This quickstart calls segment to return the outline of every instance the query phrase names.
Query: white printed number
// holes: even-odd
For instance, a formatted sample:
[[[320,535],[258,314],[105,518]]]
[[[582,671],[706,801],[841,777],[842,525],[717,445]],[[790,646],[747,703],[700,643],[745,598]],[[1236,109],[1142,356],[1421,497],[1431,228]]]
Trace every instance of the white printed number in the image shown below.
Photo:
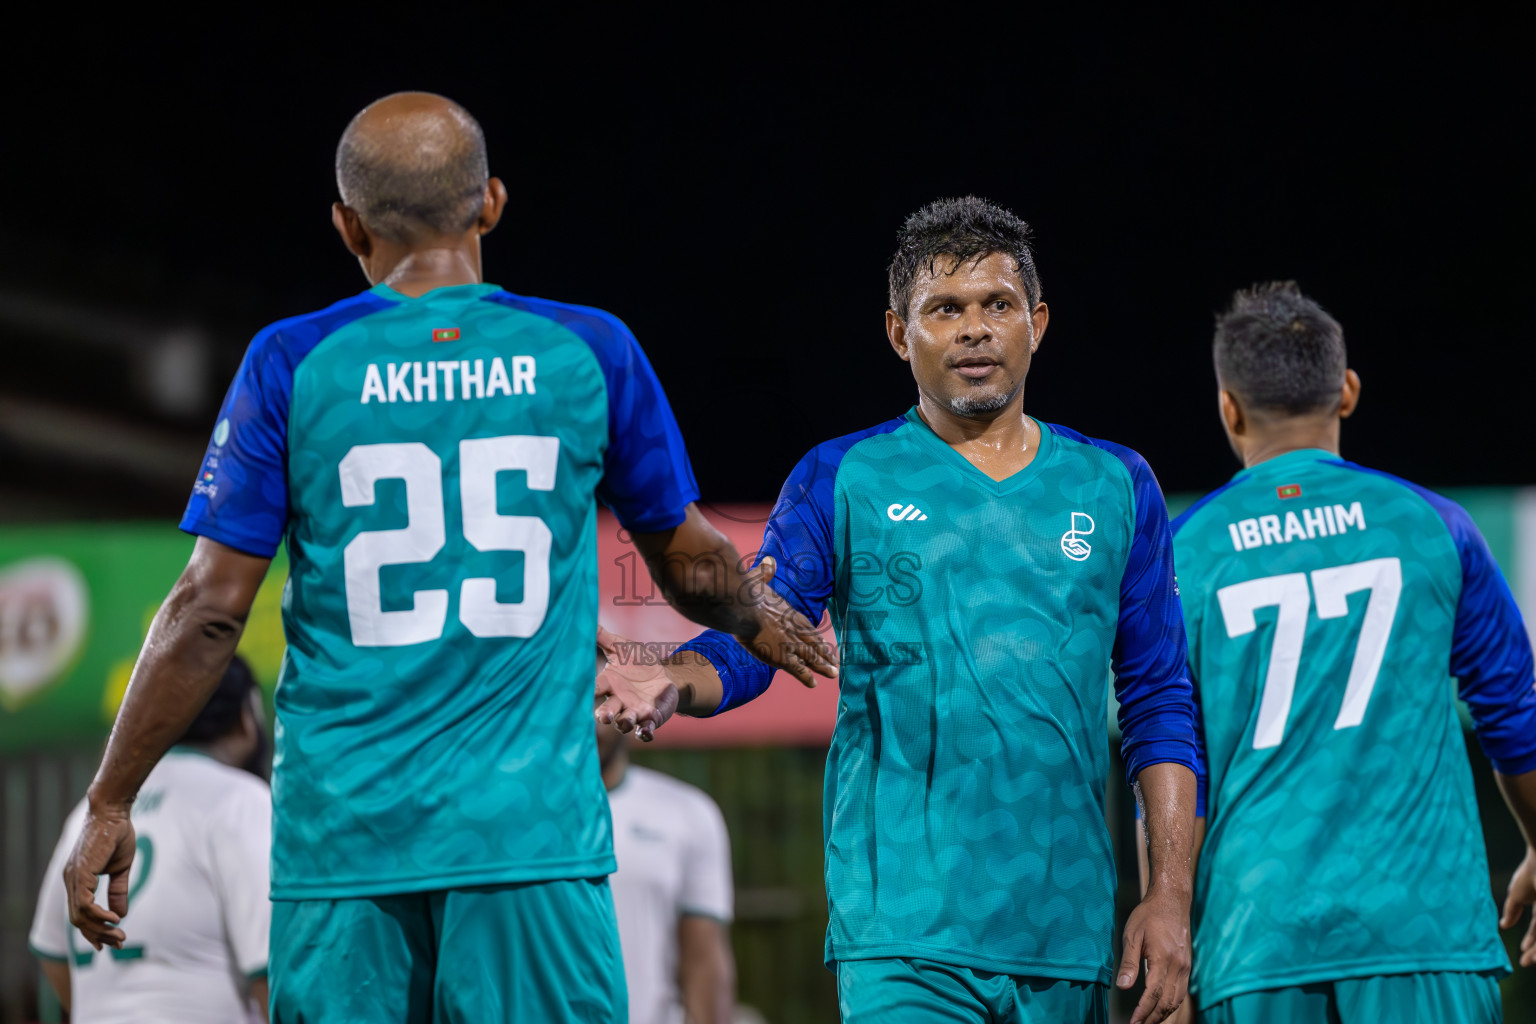
[[[441,459],[423,443],[360,444],[349,451],[339,465],[342,500],[347,508],[374,505],[376,482],[387,479],[402,479],[406,489],[407,525],[402,529],[360,532],[344,549],[345,586],[352,637],[355,646],[406,646],[441,638],[447,617],[448,590],[416,591],[411,609],[387,612],[382,608],[379,570],[384,566],[428,562],[443,548],[446,540]],[[530,490],[553,490],[558,464],[559,438],[543,436],[515,435],[460,441],[459,450],[463,536],[478,551],[520,551],[524,553],[523,600],[513,603],[498,602],[494,577],[463,579],[460,588],[459,618],[476,637],[530,637],[538,631],[547,613],[550,585],[549,568],[552,534],[543,518],[502,514],[496,510],[496,473],[524,470]]]
[[[1348,616],[1348,595],[1364,590],[1370,593],[1335,730],[1360,726],[1382,664],[1403,586],[1399,558],[1383,558],[1312,571],[1310,592],[1306,573],[1291,573],[1257,579],[1221,588],[1217,593],[1228,636],[1232,639],[1256,631],[1255,609],[1277,605],[1279,610],[1253,745],[1256,750],[1280,745],[1290,713],[1312,597],[1315,593],[1318,619],[1338,619]]]

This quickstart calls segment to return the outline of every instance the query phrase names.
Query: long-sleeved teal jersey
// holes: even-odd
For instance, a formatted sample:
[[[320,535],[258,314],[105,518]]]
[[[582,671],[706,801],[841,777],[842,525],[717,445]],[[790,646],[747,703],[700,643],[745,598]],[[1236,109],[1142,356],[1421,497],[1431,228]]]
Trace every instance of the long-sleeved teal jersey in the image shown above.
[[[596,499],[606,501],[629,530],[655,532],[677,526],[697,493],[677,426],[652,369],[624,324],[602,311],[511,295],[492,285],[465,285],[411,298],[380,286],[311,315],[280,322],[257,334],[228,394],[182,527],[250,554],[268,557],[285,541],[291,566],[282,606],[288,646],[277,691],[272,887],[274,899],[324,899],[608,874],[613,868],[608,806],[596,760],[592,719],[592,647],[597,621]]]
[[[1147,463],[1129,449],[1042,423],[1040,449],[1026,469],[995,482],[935,434],[914,410],[878,427],[819,445],[792,472],[769,521],[761,552],[778,560],[774,588],[815,622],[829,605],[841,650],[839,711],[825,776],[826,885],[829,901],[828,962],[905,956],[1009,974],[1108,983],[1111,973],[1115,870],[1104,814],[1109,673],[1116,672],[1127,776],[1159,761],[1195,765],[1194,720],[1164,501]],[[762,693],[773,673],[730,637],[710,631],[688,645],[713,661],[726,688],[722,711]]]
[[[1251,991],[1378,974],[1508,969],[1497,929],[1480,824],[1456,706],[1457,681],[1496,768],[1511,775],[1536,769],[1536,704],[1530,643],[1507,586],[1469,516],[1452,502],[1404,481],[1347,462],[1324,450],[1290,452],[1241,472],[1174,521],[1174,545],[1208,766],[1208,833],[1199,866],[1194,909],[1194,988],[1203,1006]]]

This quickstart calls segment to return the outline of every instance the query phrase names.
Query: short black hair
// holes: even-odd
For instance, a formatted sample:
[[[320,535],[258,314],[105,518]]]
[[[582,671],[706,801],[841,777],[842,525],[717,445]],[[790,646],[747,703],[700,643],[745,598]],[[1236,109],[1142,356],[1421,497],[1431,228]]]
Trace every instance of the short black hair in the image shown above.
[[[972,261],[978,261],[996,252],[1009,256],[1021,278],[1031,308],[1040,301],[1041,284],[1034,257],[1030,225],[1009,210],[974,195],[957,198],[944,198],[930,202],[908,217],[898,233],[897,249],[888,268],[889,308],[905,321],[907,317],[914,281],[920,269],[932,275],[939,257],[952,257],[955,268]]]
[[[356,131],[361,112],[343,133],[336,155],[337,182],[343,201],[355,210],[370,229],[392,241],[409,241],[422,234],[451,235],[467,232],[481,214],[489,172],[484,132],[478,122],[462,108],[452,105],[458,131],[447,133],[414,132],[407,125],[396,140],[381,139],[377,133]]]
[[[238,730],[251,693],[257,684],[249,665],[240,656],[234,656],[214,692],[183,735],[180,742],[195,743],[215,740]]]
[[[1235,293],[1228,309],[1217,315],[1213,349],[1215,367],[1221,387],[1238,395],[1248,407],[1259,411],[1297,415],[1331,408],[1338,402],[1348,366],[1342,326],[1315,301],[1304,295],[1294,281],[1260,283]]]

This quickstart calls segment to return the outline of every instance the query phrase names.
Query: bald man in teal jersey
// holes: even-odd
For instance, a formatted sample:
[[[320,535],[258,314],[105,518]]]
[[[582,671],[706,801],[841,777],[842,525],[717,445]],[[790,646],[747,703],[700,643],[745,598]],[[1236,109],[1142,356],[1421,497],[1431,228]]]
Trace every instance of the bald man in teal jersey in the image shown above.
[[[723,627],[799,674],[830,669],[810,625],[738,571],[736,552],[693,507],[698,493],[678,428],[651,366],[625,324],[601,310],[515,295],[482,281],[480,239],[498,223],[508,192],[488,171],[483,133],[464,109],[439,96],[411,92],[382,99],[355,117],[338,147],[335,226],[373,287],[318,312],[278,322],[255,336],[223,407],[181,527],[199,538],[188,567],[154,620],[91,792],[83,835],[66,871],[73,920],[95,947],[122,946],[134,836],[128,810],[143,779],[202,704],[234,651],[255,593],[279,544],[286,544],[290,567],[283,608],[288,649],[276,696],[271,1019],[282,1023],[620,1021],[626,1018],[622,965],[606,877],[614,868],[606,794],[597,768],[591,714],[596,611],[596,501],[609,505],[640,546],[669,600],[701,623]],[[106,909],[93,901],[101,873],[110,875]],[[714,575],[680,569],[701,559],[718,568]]]

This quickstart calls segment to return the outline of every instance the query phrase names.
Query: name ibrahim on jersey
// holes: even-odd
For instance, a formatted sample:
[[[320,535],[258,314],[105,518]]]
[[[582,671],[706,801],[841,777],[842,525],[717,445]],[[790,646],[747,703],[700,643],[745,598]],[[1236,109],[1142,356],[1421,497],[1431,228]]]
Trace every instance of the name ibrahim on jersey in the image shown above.
[[[1200,857],[1195,902],[1194,990],[1205,1020],[1222,1024],[1397,1021],[1486,1022],[1500,1020],[1498,977],[1509,971],[1492,900],[1476,801],[1454,698],[1457,690],[1470,708],[1480,742],[1501,776],[1536,772],[1536,707],[1531,646],[1514,599],[1477,528],[1460,506],[1413,483],[1343,460],[1338,453],[1338,420],[1352,411],[1358,391],[1337,322],[1289,284],[1241,292],[1218,324],[1214,353],[1230,437],[1247,468],[1185,512],[1173,525],[1192,670],[1203,713],[1209,772],[1209,833]],[[1285,425],[1288,439],[1313,434],[1305,444],[1270,444],[1266,431]]]
[[[1104,812],[1109,670],[1115,671],[1127,782],[1161,762],[1196,770],[1194,713],[1164,500],[1147,462],[1123,446],[1042,422],[1033,461],[1003,480],[995,479],[939,435],[925,418],[965,407],[966,381],[929,380],[912,355],[923,404],[877,426],[818,445],[792,470],[768,521],[761,552],[780,566],[771,586],[813,622],[829,607],[840,646],[840,703],[825,774],[824,819],[829,925],[824,958],[837,972],[844,1021],[966,1020],[1104,1021],[1111,978],[1116,874]],[[915,279],[983,325],[997,301],[1044,313],[1025,224],[1007,211],[969,197],[935,202],[907,219],[892,272],[891,315],[915,324],[938,299],[913,295]],[[702,655],[718,676],[721,713],[763,694],[774,673],[733,638],[710,630],[684,646],[667,670],[683,691],[690,658]],[[1002,413],[1022,422],[1022,379],[1039,334],[1018,330],[1019,353],[1008,352],[1000,319],[989,328],[959,325],[942,374],[967,352],[985,354],[1014,377]],[[1194,777],[1189,775],[1188,823],[1193,826]]]

